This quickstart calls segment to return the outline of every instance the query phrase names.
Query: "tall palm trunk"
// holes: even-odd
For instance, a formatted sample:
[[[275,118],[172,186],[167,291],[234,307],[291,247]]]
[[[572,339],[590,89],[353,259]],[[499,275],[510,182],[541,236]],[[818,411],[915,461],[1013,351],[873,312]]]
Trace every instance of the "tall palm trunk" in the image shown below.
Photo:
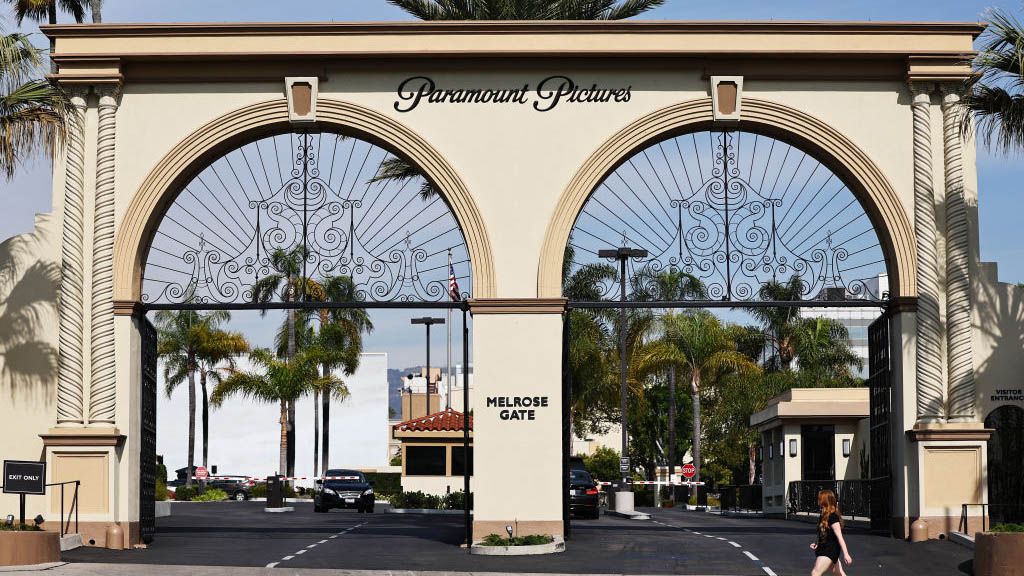
[[[285,469],[287,477],[295,477],[295,472],[296,439],[295,430],[296,411],[294,401],[287,401],[287,465]],[[288,310],[287,314],[288,332],[288,344],[287,351],[288,359],[291,360],[296,355],[296,312],[293,308]],[[294,283],[290,278],[289,283],[289,292],[288,301],[294,301]]]
[[[205,468],[208,468],[208,450],[209,428],[209,402],[207,386],[207,375],[204,369],[200,374],[200,385],[202,393],[202,463]]]
[[[329,428],[330,418],[329,414],[330,408],[330,394],[325,394],[321,397],[322,405],[322,415],[323,421],[321,451],[321,470],[325,475],[329,466]],[[324,378],[329,377],[330,371],[329,366],[324,364],[322,369]]]
[[[756,443],[751,443],[748,447],[748,485],[754,485],[756,478]]]
[[[675,429],[676,419],[676,373],[675,366],[670,366],[669,371],[669,380],[668,384],[669,392],[669,411],[668,434],[668,478],[671,483],[675,474],[676,456],[676,433]],[[676,491],[676,486],[672,485],[670,489],[672,496],[672,500],[675,501]]]
[[[49,25],[57,24],[57,13],[56,0],[51,0],[47,7]],[[57,66],[55,62],[52,58],[52,56],[55,52],[56,45],[56,41],[55,37],[50,37],[49,43],[50,47],[49,53],[51,73],[56,74],[57,72]]]
[[[192,478],[194,474],[195,415],[196,407],[196,395],[194,365],[195,360],[193,354],[189,353],[187,359],[189,372],[188,373],[189,410],[188,441],[187,456],[186,487],[192,488]]]
[[[288,418],[287,401],[281,399],[280,406],[280,422],[281,426],[279,458],[279,475],[286,471],[288,463]]]
[[[696,473],[694,481],[699,482],[701,471],[701,453],[700,449],[701,427],[700,394],[701,373],[698,369],[694,369],[691,383],[693,400],[693,439],[692,444],[693,450],[693,463],[696,469]]]
[[[314,409],[314,476],[319,476],[319,471],[320,455],[319,451],[320,433],[320,416],[319,412],[320,402],[320,396],[318,391],[314,391],[313,399]]]
[[[101,15],[102,0],[90,0],[90,10],[92,18],[92,23],[102,23],[102,13]]]

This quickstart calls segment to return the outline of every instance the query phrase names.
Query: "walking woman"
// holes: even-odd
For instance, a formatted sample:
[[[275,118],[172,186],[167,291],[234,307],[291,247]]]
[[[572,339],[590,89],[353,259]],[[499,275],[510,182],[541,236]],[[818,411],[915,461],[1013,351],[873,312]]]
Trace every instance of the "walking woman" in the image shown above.
[[[821,490],[818,495],[818,502],[821,509],[821,515],[817,532],[817,542],[809,546],[816,554],[815,563],[812,570],[812,576],[823,576],[831,570],[833,576],[845,576],[839,558],[841,551],[843,561],[848,565],[852,564],[852,559],[848,551],[842,532],[842,526],[841,513],[838,507],[835,493],[830,490]]]

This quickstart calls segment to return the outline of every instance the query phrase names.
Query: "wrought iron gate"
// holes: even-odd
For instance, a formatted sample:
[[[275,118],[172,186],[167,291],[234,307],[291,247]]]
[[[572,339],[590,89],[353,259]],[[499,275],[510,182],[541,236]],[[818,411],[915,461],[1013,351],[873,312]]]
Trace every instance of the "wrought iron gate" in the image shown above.
[[[871,481],[870,504],[870,517],[872,530],[891,532],[892,497],[891,446],[892,441],[890,424],[891,394],[889,321],[888,313],[879,318],[868,327],[869,356],[868,360],[869,374],[868,384],[870,389],[870,471]]]
[[[141,365],[142,372],[140,397],[141,411],[140,442],[140,534],[142,541],[148,543],[152,541],[155,531],[155,496],[156,462],[157,374],[157,331],[148,319],[143,316],[140,320],[141,338],[142,342]]]

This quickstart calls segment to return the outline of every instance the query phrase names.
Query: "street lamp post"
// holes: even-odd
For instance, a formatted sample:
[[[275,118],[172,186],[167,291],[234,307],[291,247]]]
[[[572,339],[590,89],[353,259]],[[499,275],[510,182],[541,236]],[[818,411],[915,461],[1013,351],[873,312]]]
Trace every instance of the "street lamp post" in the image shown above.
[[[411,324],[416,325],[425,325],[426,329],[426,411],[425,416],[430,415],[430,329],[433,324],[445,324],[445,318],[425,317],[420,318],[415,318],[411,319]]]
[[[619,488],[619,494],[615,499],[615,506],[617,511],[631,511],[633,507],[632,499],[627,500],[623,496],[627,493],[631,493],[631,488],[628,483],[629,465],[628,454],[627,373],[628,363],[626,347],[627,311],[624,306],[619,308],[619,341],[620,363],[620,393],[621,459],[620,464],[621,480]],[[620,302],[626,302],[626,284],[627,262],[630,258],[643,258],[648,256],[648,251],[641,249],[636,249],[623,246],[613,249],[599,250],[597,255],[601,258],[613,258],[619,261],[620,267]]]

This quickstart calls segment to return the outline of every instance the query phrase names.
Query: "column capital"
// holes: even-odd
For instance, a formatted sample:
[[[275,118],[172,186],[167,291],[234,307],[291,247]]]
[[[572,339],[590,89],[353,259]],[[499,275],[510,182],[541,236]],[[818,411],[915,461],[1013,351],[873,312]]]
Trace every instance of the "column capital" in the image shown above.
[[[99,105],[110,105],[117,106],[123,87],[121,83],[102,83],[94,85],[94,90],[99,99]]]
[[[930,101],[930,95],[935,89],[935,82],[914,80],[907,83],[913,96],[914,103],[918,103],[925,100]]]

